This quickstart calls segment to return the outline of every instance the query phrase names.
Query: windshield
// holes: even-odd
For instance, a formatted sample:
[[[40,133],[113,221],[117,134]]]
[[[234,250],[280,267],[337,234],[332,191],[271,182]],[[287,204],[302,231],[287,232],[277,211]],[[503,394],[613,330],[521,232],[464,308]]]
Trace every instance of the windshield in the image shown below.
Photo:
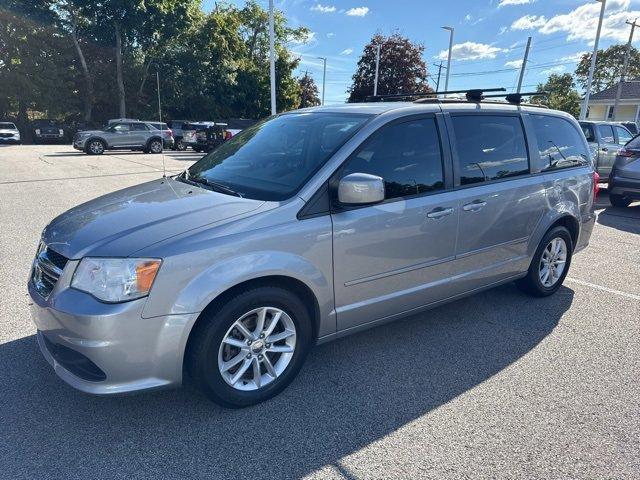
[[[262,200],[280,201],[288,198],[300,189],[304,184],[331,156],[349,138],[371,117],[360,114],[319,113],[295,113],[273,117],[246,129],[207,155],[187,170],[187,177],[193,180],[201,179],[223,185],[245,197]]]
[[[16,129],[15,125],[12,123],[4,122],[0,122],[0,129]]]

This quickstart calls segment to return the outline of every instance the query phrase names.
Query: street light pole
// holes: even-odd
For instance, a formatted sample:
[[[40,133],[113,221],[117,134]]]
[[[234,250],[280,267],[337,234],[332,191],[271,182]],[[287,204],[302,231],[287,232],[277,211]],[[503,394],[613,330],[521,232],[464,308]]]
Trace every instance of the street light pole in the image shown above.
[[[158,109],[159,121],[162,122],[161,107],[160,90],[160,86],[159,73],[156,67],[157,88],[158,105]]]
[[[270,77],[271,99],[271,112],[273,116],[277,113],[276,98],[276,88],[275,65],[275,52],[274,39],[275,35],[274,28],[274,4],[273,0],[269,0],[269,38],[270,60]]]
[[[531,44],[532,37],[528,37],[522,65],[521,64],[521,69],[518,81],[517,92],[518,93],[520,93],[525,72],[527,62]]]
[[[606,4],[606,0],[596,0],[602,2],[596,35],[588,77],[584,99],[580,113],[580,120],[584,120],[586,118],[594,71],[595,69],[600,36]]]
[[[449,47],[448,51],[447,68],[445,80],[445,91],[448,91],[450,72],[452,53],[453,42],[454,36],[454,28],[449,26],[440,27],[450,32]]]
[[[374,81],[374,94],[373,92],[374,97],[377,96],[378,82],[379,74],[380,52],[381,54],[381,45],[377,45],[376,52],[375,76]]]
[[[326,68],[327,58],[325,57],[319,57],[317,58],[323,60],[323,72],[322,93],[322,100],[321,104],[324,105],[325,101],[325,95],[326,75]]]
[[[635,28],[637,25],[637,17],[633,22],[627,21],[625,23],[631,25],[631,30],[625,54],[623,67],[620,79],[617,86],[616,95],[614,105],[613,116],[613,120],[616,121],[617,120],[618,110],[622,89],[623,84],[626,80],[625,76],[626,77],[633,38]]]

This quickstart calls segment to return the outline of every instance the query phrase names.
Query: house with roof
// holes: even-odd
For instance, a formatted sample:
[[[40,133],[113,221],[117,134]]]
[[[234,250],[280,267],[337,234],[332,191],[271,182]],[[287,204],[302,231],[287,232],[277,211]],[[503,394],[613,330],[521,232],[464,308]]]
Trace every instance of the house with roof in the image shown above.
[[[616,121],[631,121],[640,122],[640,77],[622,83],[622,89]],[[613,114],[615,99],[618,84],[591,95],[589,100],[587,116],[587,120],[614,120]]]

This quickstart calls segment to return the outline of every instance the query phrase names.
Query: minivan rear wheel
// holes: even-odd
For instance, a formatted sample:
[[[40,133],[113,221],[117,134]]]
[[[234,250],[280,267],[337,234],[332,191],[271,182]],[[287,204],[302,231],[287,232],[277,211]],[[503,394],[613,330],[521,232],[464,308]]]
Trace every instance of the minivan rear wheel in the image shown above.
[[[557,226],[548,231],[541,241],[534,255],[526,276],[516,282],[517,286],[525,292],[533,296],[542,297],[548,296],[554,293],[559,289],[567,275],[571,262],[573,250],[573,243],[571,235],[565,227]]]
[[[258,287],[238,293],[215,312],[206,312],[204,317],[200,319],[189,345],[187,363],[188,371],[199,389],[213,401],[225,407],[236,408],[254,405],[275,396],[287,387],[298,373],[310,348],[312,335],[311,320],[305,306],[299,298],[288,290],[278,287]]]
[[[611,203],[614,207],[618,207],[625,208],[629,206],[632,203],[631,200],[621,195],[614,194],[610,194],[609,197]]]

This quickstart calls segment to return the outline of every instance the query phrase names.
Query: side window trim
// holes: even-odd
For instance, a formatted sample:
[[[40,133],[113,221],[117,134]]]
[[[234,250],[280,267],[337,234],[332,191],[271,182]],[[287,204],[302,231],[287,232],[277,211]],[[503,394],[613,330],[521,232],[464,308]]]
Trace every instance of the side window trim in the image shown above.
[[[525,134],[525,140],[527,144],[527,150],[528,148],[530,174],[542,173],[542,160],[540,156],[539,146],[537,140],[534,127],[532,123],[532,119],[528,113],[523,113],[521,116]]]
[[[344,206],[338,206],[335,200],[337,192],[337,186],[339,182],[342,171],[346,164],[358,154],[362,146],[366,145],[378,132],[385,128],[400,124],[426,119],[434,119],[435,121],[440,147],[444,181],[444,189],[433,191],[429,191],[411,195],[387,199],[375,205],[383,204],[426,196],[441,194],[452,190],[452,183],[453,179],[452,174],[450,145],[448,141],[447,132],[442,117],[443,113],[428,113],[408,115],[392,120],[379,127],[360,143],[356,148],[335,170],[331,175],[328,182],[331,213],[337,213],[343,211],[371,207],[367,205],[346,207]]]
[[[450,144],[454,177],[453,189],[456,190],[469,188],[507,181],[512,181],[532,175],[532,154],[529,145],[529,140],[530,135],[527,135],[527,130],[520,112],[509,112],[487,111],[485,112],[454,112],[453,114],[449,112],[444,113]],[[456,116],[491,116],[514,117],[519,118],[525,142],[525,146],[527,150],[527,160],[529,168],[529,173],[524,175],[491,180],[465,185],[461,185],[460,180],[460,160],[455,133],[452,120]]]

